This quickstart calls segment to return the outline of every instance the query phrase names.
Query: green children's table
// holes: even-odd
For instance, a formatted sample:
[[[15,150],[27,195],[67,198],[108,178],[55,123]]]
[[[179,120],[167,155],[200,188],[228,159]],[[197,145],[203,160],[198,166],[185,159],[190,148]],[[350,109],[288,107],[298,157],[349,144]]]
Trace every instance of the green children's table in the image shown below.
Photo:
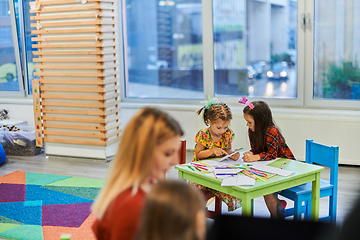
[[[268,179],[264,182],[257,180],[254,186],[234,186],[230,187],[226,186],[221,186],[222,179],[218,179],[204,175],[210,172],[204,171],[192,171],[189,167],[188,169],[189,164],[178,165],[175,167],[179,172],[179,179],[185,179],[205,186],[242,199],[242,215],[247,216],[253,216],[253,199],[262,196],[273,193],[296,186],[309,182],[312,182],[312,195],[311,216],[311,220],[317,221],[319,217],[320,182],[320,173],[324,168],[320,166],[309,164],[303,162],[287,159],[280,159],[269,164],[269,166],[280,168],[283,162],[285,162],[283,169],[294,172],[291,176],[284,177],[277,175]]]

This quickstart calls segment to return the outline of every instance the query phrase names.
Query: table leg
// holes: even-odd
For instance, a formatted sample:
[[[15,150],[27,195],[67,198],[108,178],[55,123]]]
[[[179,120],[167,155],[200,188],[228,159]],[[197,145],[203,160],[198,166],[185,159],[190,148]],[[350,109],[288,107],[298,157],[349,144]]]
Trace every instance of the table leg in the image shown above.
[[[319,217],[319,209],[320,191],[320,172],[315,174],[315,179],[312,183],[312,193],[311,212],[311,220],[314,221],[318,221]]]
[[[183,180],[183,172],[179,170],[178,172],[178,176],[179,180]]]
[[[248,198],[244,198],[243,200],[242,198],[242,215],[244,216],[248,216],[252,217],[253,215],[253,199]]]

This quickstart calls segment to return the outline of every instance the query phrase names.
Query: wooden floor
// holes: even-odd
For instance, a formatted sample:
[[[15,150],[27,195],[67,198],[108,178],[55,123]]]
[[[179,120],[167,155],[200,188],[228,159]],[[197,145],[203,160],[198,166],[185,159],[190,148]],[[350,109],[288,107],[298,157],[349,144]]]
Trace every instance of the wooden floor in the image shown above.
[[[16,171],[23,171],[41,173],[54,174],[72,176],[84,177],[104,179],[111,163],[105,163],[104,161],[78,158],[50,157],[45,157],[43,154],[31,157],[21,157],[9,156],[6,162],[0,166],[0,176]],[[360,188],[360,167],[356,166],[344,166],[339,166],[339,177],[337,219],[337,223],[341,224],[354,203],[360,196],[359,192]],[[254,210],[254,216],[269,217],[269,214],[262,197],[260,197],[255,199]],[[320,200],[320,216],[326,215],[328,201],[327,197]],[[171,168],[167,174],[167,178],[177,179],[177,170]],[[328,179],[329,177],[329,172],[326,168],[321,174],[321,178]],[[187,155],[187,162],[191,161],[193,152],[189,151]],[[234,214],[241,214],[241,208],[231,213]],[[223,204],[223,212],[227,212],[226,204]],[[292,206],[291,201],[288,201],[288,205]],[[213,204],[208,207],[213,208]]]

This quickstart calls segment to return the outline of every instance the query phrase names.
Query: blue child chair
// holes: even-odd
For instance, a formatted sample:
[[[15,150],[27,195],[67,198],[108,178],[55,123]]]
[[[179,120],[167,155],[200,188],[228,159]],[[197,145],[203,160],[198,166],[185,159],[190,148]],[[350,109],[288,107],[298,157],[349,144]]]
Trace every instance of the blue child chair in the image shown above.
[[[6,159],[6,154],[4,149],[1,143],[0,144],[0,166]]]
[[[306,158],[305,162],[311,164],[315,163],[330,168],[330,182],[320,178],[320,198],[325,197],[329,197],[329,215],[318,220],[330,221],[330,222],[335,224],[336,222],[337,197],[338,177],[338,166],[339,146],[328,146],[314,142],[310,139],[306,139]],[[281,191],[279,194],[294,201],[294,208],[285,209],[285,216],[289,216],[294,215],[294,219],[299,220],[301,219],[301,214],[305,212],[305,219],[310,221],[311,210],[312,182],[308,183]],[[306,205],[302,205],[304,201]]]

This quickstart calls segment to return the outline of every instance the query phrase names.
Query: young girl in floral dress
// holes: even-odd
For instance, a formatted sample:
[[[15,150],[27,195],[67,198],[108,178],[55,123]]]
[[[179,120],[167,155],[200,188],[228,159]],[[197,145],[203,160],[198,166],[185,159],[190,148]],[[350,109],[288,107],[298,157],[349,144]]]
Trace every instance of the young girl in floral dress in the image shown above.
[[[232,119],[232,114],[230,109],[226,103],[218,102],[217,99],[212,99],[207,101],[203,107],[197,111],[198,116],[203,112],[204,123],[208,126],[208,128],[199,130],[195,137],[195,153],[192,161],[197,161],[227,155],[232,152],[232,144],[235,135],[229,127],[229,125]],[[226,203],[230,212],[242,206],[241,205],[241,200],[235,197],[201,185],[195,184],[197,186],[202,190],[206,199],[210,199],[211,197],[216,196]],[[240,154],[236,153],[229,158],[236,160],[239,158]]]

